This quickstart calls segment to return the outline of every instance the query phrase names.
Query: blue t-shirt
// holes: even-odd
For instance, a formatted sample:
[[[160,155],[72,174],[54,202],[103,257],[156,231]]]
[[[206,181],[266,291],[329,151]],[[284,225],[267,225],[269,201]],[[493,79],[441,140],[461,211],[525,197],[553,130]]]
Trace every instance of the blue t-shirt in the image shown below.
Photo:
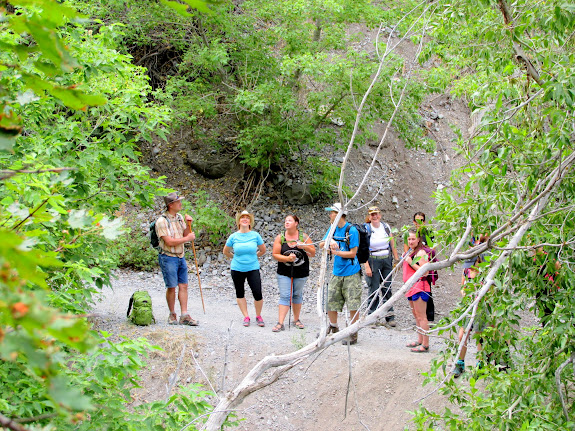
[[[227,240],[225,245],[228,247],[233,248],[234,254],[231,264],[231,269],[237,271],[246,272],[260,269],[259,261],[257,256],[258,246],[264,243],[260,234],[254,231],[250,231],[245,233],[237,232],[233,233]]]
[[[349,248],[345,239],[347,226],[351,223],[347,223],[342,227],[336,227],[334,232],[333,239],[338,242],[339,248],[342,251],[349,251],[353,248],[359,246],[359,234],[356,228],[352,226],[349,231]],[[335,256],[333,262],[333,274],[337,276],[347,276],[355,274],[360,271],[361,268],[356,256],[354,259],[344,258],[340,256]],[[328,229],[323,239],[325,240],[329,232]]]

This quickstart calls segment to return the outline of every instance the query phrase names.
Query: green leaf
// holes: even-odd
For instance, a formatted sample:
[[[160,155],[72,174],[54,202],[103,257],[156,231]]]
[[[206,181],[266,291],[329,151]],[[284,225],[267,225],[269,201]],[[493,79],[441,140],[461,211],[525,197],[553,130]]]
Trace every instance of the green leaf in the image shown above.
[[[63,377],[58,376],[51,379],[49,389],[50,396],[58,403],[70,409],[79,411],[86,410],[90,410],[93,408],[88,397],[84,396],[81,391],[71,386],[69,382]]]
[[[161,0],[162,3],[176,11],[178,14],[184,17],[193,17],[194,15],[187,12],[188,8],[188,6],[177,2],[176,1],[166,0]]]
[[[200,0],[182,0],[186,3],[191,7],[207,14],[212,14],[213,12],[208,8],[207,3],[207,2]]]
[[[70,210],[69,214],[68,223],[72,228],[77,228],[81,229],[91,225],[94,220],[90,215],[88,215],[86,210]]]
[[[111,220],[105,218],[99,223],[103,228],[103,235],[106,239],[110,240],[114,240],[124,232],[122,228],[123,220],[119,218]]]
[[[102,96],[86,94],[85,92],[71,88],[59,87],[54,86],[48,89],[48,92],[62,101],[67,106],[74,109],[85,110],[89,106],[97,106],[104,105],[108,102],[106,98]]]
[[[8,135],[0,131],[0,151],[11,151],[15,142],[16,137],[12,135]]]

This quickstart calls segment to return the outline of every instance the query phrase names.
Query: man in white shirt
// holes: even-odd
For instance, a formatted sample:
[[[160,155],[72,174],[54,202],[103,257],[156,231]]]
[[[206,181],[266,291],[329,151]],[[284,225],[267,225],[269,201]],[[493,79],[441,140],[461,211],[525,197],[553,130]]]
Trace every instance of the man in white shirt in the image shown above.
[[[388,224],[381,221],[381,210],[377,207],[370,207],[368,211],[369,213],[370,222],[365,224],[370,240],[370,256],[364,267],[365,273],[365,278],[369,289],[368,306],[368,314],[373,313],[379,306],[383,304],[392,296],[391,287],[391,278],[390,274],[393,269],[393,259],[398,260],[398,256],[394,239]],[[387,324],[392,327],[396,326],[393,307],[391,307],[386,317]],[[385,279],[383,286],[380,282]]]

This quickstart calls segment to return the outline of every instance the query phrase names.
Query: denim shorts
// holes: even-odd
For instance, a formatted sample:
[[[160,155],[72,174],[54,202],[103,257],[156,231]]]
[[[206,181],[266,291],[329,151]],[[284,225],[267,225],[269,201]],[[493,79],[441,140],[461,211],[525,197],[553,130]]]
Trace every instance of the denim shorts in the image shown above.
[[[280,292],[279,306],[280,305],[290,306],[290,289],[292,294],[292,304],[301,304],[303,301],[303,289],[308,277],[298,278],[293,278],[293,288],[291,282],[292,278],[278,274],[277,275],[277,280]]]
[[[159,264],[162,272],[166,288],[172,288],[176,287],[180,284],[188,284],[188,273],[185,258],[181,258],[170,256],[160,253],[158,257]]]
[[[429,300],[429,293],[425,292],[419,292],[407,298],[410,301],[415,301],[420,298],[425,302],[428,302]]]

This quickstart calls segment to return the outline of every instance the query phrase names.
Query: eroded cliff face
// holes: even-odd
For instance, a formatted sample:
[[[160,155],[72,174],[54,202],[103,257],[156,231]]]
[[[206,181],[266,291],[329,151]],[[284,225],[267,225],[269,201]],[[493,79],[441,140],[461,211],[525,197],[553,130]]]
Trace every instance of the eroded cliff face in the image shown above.
[[[227,213],[232,214],[240,208],[250,207],[261,220],[264,236],[272,235],[282,227],[282,214],[288,211],[304,216],[308,225],[319,231],[325,226],[324,207],[328,203],[338,199],[336,194],[326,193],[311,197],[309,172],[304,172],[295,155],[263,172],[252,171],[240,162],[238,155],[232,151],[236,137],[230,135],[230,129],[215,123],[212,130],[207,130],[204,124],[201,131],[183,128],[171,135],[167,142],[158,140],[153,144],[142,145],[143,161],[159,175],[166,176],[168,185],[187,195],[201,190],[206,191]],[[416,125],[435,143],[436,151],[428,152],[422,149],[408,149],[391,126],[373,164],[372,170],[360,192],[360,198],[351,209],[351,218],[358,223],[364,219],[366,204],[379,205],[387,222],[398,228],[411,222],[414,211],[422,211],[432,217],[435,211],[433,192],[448,186],[451,171],[462,164],[462,157],[456,155],[452,148],[457,138],[453,130],[459,130],[465,138],[470,124],[467,103],[444,94],[434,94],[427,97],[418,109],[422,124]],[[386,122],[378,122],[371,128],[377,138],[351,151],[345,174],[344,183],[347,191],[355,192],[372,162],[381,139],[386,129]],[[349,27],[348,31],[359,34],[357,48],[374,56],[376,31],[357,24]],[[321,155],[329,165],[341,166],[345,151],[328,146],[323,148]],[[416,50],[410,41],[404,41],[396,48],[396,53],[413,64]],[[425,68],[433,66],[433,59],[421,67]],[[327,125],[337,131],[337,121]]]

